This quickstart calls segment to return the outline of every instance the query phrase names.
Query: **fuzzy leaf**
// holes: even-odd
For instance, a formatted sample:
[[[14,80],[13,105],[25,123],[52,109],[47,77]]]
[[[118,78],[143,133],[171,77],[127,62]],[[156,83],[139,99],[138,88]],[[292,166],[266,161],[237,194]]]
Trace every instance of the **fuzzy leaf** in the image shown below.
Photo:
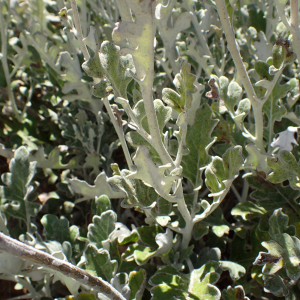
[[[255,70],[260,77],[266,79],[270,81],[275,77],[269,74],[269,69],[270,65],[267,63],[263,61],[259,60],[260,61],[256,61],[254,66]]]
[[[300,241],[297,237],[291,236],[286,232],[295,228],[288,227],[288,216],[282,213],[282,209],[276,209],[273,213],[269,220],[269,230],[270,236],[273,240],[268,241],[261,244],[268,249],[269,253],[260,252],[254,263],[258,265],[264,265],[263,273],[267,275],[271,275],[279,271],[283,267],[285,267],[287,274],[291,280],[298,280],[300,276],[299,268],[300,262]]]
[[[182,175],[190,180],[195,188],[198,188],[197,184],[200,184],[197,180],[198,176],[201,177],[200,173],[200,169],[204,168],[211,162],[211,157],[208,153],[210,148],[213,144],[216,138],[211,137],[214,128],[218,122],[218,120],[212,119],[212,112],[208,105],[204,104],[196,111],[195,122],[192,126],[188,126],[188,129],[186,139],[186,145],[189,150],[189,154],[182,157],[182,162],[183,170]]]
[[[273,294],[278,297],[285,297],[285,299],[290,300],[296,300],[297,298],[289,288],[282,278],[279,275],[275,274],[270,276],[268,275],[264,275],[263,278],[265,282],[265,291]]]
[[[82,64],[82,69],[90,76],[94,78],[102,78],[104,75],[104,70],[101,64],[99,56],[97,56],[90,58],[90,59]]]
[[[268,180],[273,183],[280,183],[286,180],[289,180],[291,188],[296,190],[300,190],[300,166],[297,162],[293,154],[287,151],[282,151],[275,157],[271,157],[267,159],[268,166],[272,168],[273,172],[268,176]]]
[[[263,110],[266,115],[268,118],[269,128],[273,128],[273,125],[275,121],[281,121],[282,118],[287,112],[286,108],[282,105],[279,101],[280,98],[285,96],[291,87],[284,85],[288,87],[283,91],[282,89],[283,87],[281,86],[277,89],[276,87],[273,89],[272,94],[263,105]]]
[[[297,145],[298,146],[297,140],[298,138],[298,132],[297,127],[288,126],[287,130],[286,130],[277,134],[273,140],[273,141],[271,144],[272,147],[279,147],[279,152],[283,151],[287,151],[291,152],[293,149],[293,144]]]
[[[78,159],[74,158],[70,160],[68,164],[62,164],[61,159],[62,161],[62,157],[60,155],[60,151],[58,147],[55,148],[49,153],[48,158],[45,157],[44,148],[42,147],[38,149],[38,150],[34,155],[30,155],[30,161],[36,161],[37,163],[37,167],[42,168],[60,169],[64,169],[81,168],[79,164]]]
[[[101,45],[99,56],[101,64],[106,76],[113,87],[114,91],[116,97],[122,97],[127,98],[127,87],[130,82],[132,78],[129,71],[130,69],[134,73],[134,67],[132,57],[128,55],[124,57],[120,56],[119,51],[119,47],[115,46],[115,45],[108,41],[104,41]]]
[[[171,299],[175,297],[178,299],[196,299],[200,300],[204,299],[211,300],[215,300],[220,299],[220,291],[213,285],[218,279],[220,275],[214,271],[218,268],[218,262],[211,262],[198,269],[193,270],[192,273],[187,275],[178,273],[175,268],[169,267],[163,268],[156,272],[155,275],[150,278],[150,283],[155,286],[151,290],[153,300],[164,299],[162,298]]]
[[[145,270],[141,269],[138,271],[134,271],[130,272],[129,277],[129,286],[131,291],[129,300],[141,300],[142,298],[146,283],[146,274]]]
[[[173,199],[180,196],[175,195],[170,195],[171,188],[175,180],[179,179],[179,176],[175,175],[167,175],[169,176],[164,175],[165,171],[170,166],[163,166],[157,167],[153,162],[149,154],[149,151],[147,147],[142,145],[137,150],[133,160],[135,164],[137,170],[131,173],[128,177],[135,179],[141,179],[147,185],[153,187],[160,196],[166,199],[172,201],[176,201]]]
[[[94,206],[94,215],[96,215],[100,216],[102,213],[111,209],[111,204],[110,199],[105,195],[103,195],[95,199]]]
[[[164,56],[167,57],[173,67],[177,73],[177,65],[173,63],[177,60],[178,55],[175,47],[175,42],[178,34],[189,27],[190,27],[190,23],[193,15],[189,12],[183,12],[178,15],[180,16],[175,17],[176,13],[174,12],[172,15],[172,10],[176,2],[169,1],[166,6],[160,3],[156,6],[155,15],[157,21],[158,29],[160,33],[160,37],[162,38],[164,46],[165,54]],[[176,22],[169,23],[170,18]]]
[[[15,151],[14,156],[9,165],[10,173],[4,173],[1,178],[5,186],[0,186],[0,194],[6,213],[16,218],[24,220],[27,225],[27,229],[30,230],[32,225],[28,221],[31,217],[35,217],[38,213],[42,206],[40,204],[33,202],[36,198],[31,194],[34,190],[34,186],[31,185],[34,176],[36,172],[36,162],[29,162],[29,153],[25,147],[20,147]]]
[[[157,194],[153,188],[145,185],[142,181],[134,179],[127,176],[131,174],[129,170],[118,170],[119,175],[114,175],[111,179],[110,177],[110,182],[112,185],[117,187],[128,196],[122,201],[122,206],[125,208],[130,208],[136,206],[140,207],[142,209],[151,207],[156,203],[154,203],[158,198]]]
[[[85,270],[94,275],[98,277],[100,277],[109,282],[114,275],[116,271],[117,266],[117,262],[113,260],[112,262],[110,259],[109,253],[105,250],[98,250],[94,245],[90,244],[89,244],[86,249],[84,254],[86,259],[85,268]]]
[[[240,168],[243,162],[242,154],[242,150],[241,146],[236,146],[228,149],[224,154],[222,159],[219,157],[214,157],[212,161],[205,171],[206,179],[206,186],[214,193],[218,193],[223,190],[229,188],[229,184],[236,178]]]
[[[297,207],[296,201],[300,196],[300,190],[294,190],[289,186],[284,186],[280,184],[275,185],[266,180],[264,177],[259,174],[255,177],[248,177],[247,180],[250,186],[254,191],[250,195],[251,198],[256,201],[256,203],[267,211],[273,212],[276,209],[284,207],[289,203],[300,213],[300,211]]]
[[[233,81],[229,83],[228,84],[228,79],[223,76],[219,78],[219,82],[220,96],[222,100],[224,100],[226,106],[231,113],[234,114],[234,108],[237,103],[241,100],[242,94],[242,89],[239,85],[239,84]]]
[[[126,0],[127,5],[129,6],[135,18],[134,22],[126,21],[118,22],[112,33],[113,40],[122,47],[121,51],[123,55],[132,54],[136,70],[136,74],[138,81],[143,81],[149,69],[149,63],[150,51],[153,52],[153,41],[152,37],[154,37],[154,2],[150,0]]]
[[[172,109],[164,105],[162,101],[158,99],[154,99],[154,107],[156,114],[161,135],[163,135],[163,131],[165,126],[170,119],[172,114]],[[127,133],[126,138],[127,140],[132,146],[137,147],[141,145],[146,145],[150,152],[152,159],[156,162],[160,163],[160,159],[155,149],[138,133],[134,131],[130,131],[132,132]],[[150,135],[150,132],[143,100],[139,100],[131,111],[137,120],[142,126],[145,131]],[[121,102],[125,110],[127,109],[124,107],[125,103]],[[131,110],[129,106],[128,109]]]
[[[233,288],[230,286],[225,290],[222,291],[222,299],[225,300],[250,300],[249,298],[245,296],[245,292],[243,287],[240,285]]]
[[[138,228],[138,232],[140,236],[142,242],[149,246],[153,248],[157,248],[156,237],[159,234],[163,233],[163,231],[160,226],[156,225],[152,225],[154,226],[142,226]]]
[[[274,211],[272,215],[269,219],[269,232],[271,237],[274,238],[275,238],[276,235],[279,234],[286,232],[287,227],[289,218],[288,217],[287,215],[282,213],[282,209],[278,209]]]
[[[195,224],[193,230],[193,237],[195,240],[199,240],[200,239],[209,232],[209,226],[205,225],[202,225],[201,222],[199,222]]]
[[[236,263],[228,261],[219,261],[220,263],[220,267],[224,270],[228,270],[231,277],[234,281],[236,281],[240,279],[240,278],[246,274],[246,269],[242,266]]]
[[[41,222],[44,227],[44,234],[47,240],[58,241],[62,243],[65,241],[70,241],[70,237],[69,222],[66,218],[62,218],[58,219],[58,217],[54,215],[47,214],[42,217]]]
[[[115,223],[117,218],[116,213],[111,210],[109,210],[102,213],[101,216],[94,216],[92,220],[94,222],[88,225],[88,238],[91,242],[95,244],[98,249],[99,249],[103,248],[103,244],[102,242],[108,239],[110,234],[114,231],[115,227]]]
[[[80,287],[80,283],[71,277],[72,276],[65,275],[62,273],[56,270],[51,269],[45,266],[41,267],[41,268],[44,272],[46,271],[47,273],[54,274],[53,282],[55,283],[55,282],[59,280],[69,289],[70,293],[76,296],[77,296],[79,287]],[[53,256],[66,262],[68,262],[67,258],[66,257],[62,251],[57,251],[50,254],[53,255]]]
[[[85,181],[76,179],[70,179],[70,185],[73,190],[77,193],[83,195],[83,197],[79,199],[76,200],[77,203],[86,200],[93,199],[102,195],[106,195],[111,199],[125,198],[126,194],[115,187],[112,187],[109,182],[105,173],[101,172],[97,177],[94,182],[95,184],[94,186],[90,185]]]
[[[284,266],[286,269],[288,277],[293,280],[298,280],[300,276],[300,240],[296,237],[292,237],[286,233],[281,234],[276,234],[276,241],[271,240],[271,241],[261,243],[269,251],[268,254],[270,257],[266,256],[262,251],[259,256],[256,260],[254,264],[262,265],[267,264],[264,269],[269,268],[268,264],[279,264],[279,268]]]
[[[267,164],[267,159],[269,156],[258,149],[256,145],[252,144],[249,144],[245,146],[245,147],[249,155],[246,159],[244,164],[244,168],[248,168],[256,170],[258,172],[263,172],[267,174],[271,171],[270,167]]]
[[[231,213],[234,216],[240,216],[245,220],[249,220],[253,218],[258,216],[258,217],[266,213],[267,211],[263,208],[249,201],[245,201],[245,202],[237,204],[232,210]]]
[[[196,87],[194,84],[196,78],[195,75],[191,74],[191,65],[186,62],[184,62],[181,70],[179,75],[178,73],[173,81],[178,93],[168,88],[163,89],[162,93],[162,97],[163,101],[173,108],[176,112],[180,113],[190,108],[192,101],[192,93],[196,93]]]

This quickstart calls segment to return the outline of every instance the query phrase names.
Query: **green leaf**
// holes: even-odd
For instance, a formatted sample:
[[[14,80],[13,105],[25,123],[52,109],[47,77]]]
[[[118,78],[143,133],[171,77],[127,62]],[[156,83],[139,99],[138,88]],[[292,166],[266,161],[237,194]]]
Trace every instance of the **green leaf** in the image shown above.
[[[284,207],[289,203],[295,211],[300,213],[296,200],[300,197],[300,190],[293,190],[289,185],[285,186],[281,184],[276,185],[269,182],[264,177],[257,174],[257,177],[248,177],[247,180],[249,184],[254,191],[250,195],[251,198],[255,200],[258,205],[268,211],[272,212],[276,209]]]
[[[117,266],[117,262],[115,261],[111,261],[110,258],[109,254],[107,250],[98,250],[94,245],[90,244],[86,247],[85,254],[86,261],[85,266],[85,270],[94,275],[98,277],[100,277],[109,282],[114,275],[116,271]]]
[[[228,149],[227,149],[223,156],[223,159],[219,157],[213,157],[212,161],[206,169],[205,174],[206,179],[205,180],[206,186],[211,190],[212,194],[209,195],[214,197],[214,201],[210,206],[210,210],[213,207],[218,206],[227,193],[233,181],[238,175],[239,170],[244,161],[242,155],[242,146],[234,146]]]
[[[201,222],[199,222],[195,224],[193,228],[193,237],[195,240],[199,240],[200,239],[209,232],[209,226],[201,224]]]
[[[94,215],[96,215],[100,216],[102,213],[111,209],[111,204],[110,199],[105,195],[103,195],[95,199],[94,206]]]
[[[135,162],[136,171],[132,172],[128,177],[134,179],[141,179],[145,184],[154,188],[157,194],[169,201],[174,202],[176,198],[181,198],[182,196],[180,192],[171,194],[171,188],[176,180],[180,178],[178,177],[180,176],[171,174],[166,176],[165,171],[170,167],[167,165],[158,167],[153,161],[150,156],[148,148],[144,144],[137,149],[137,150],[133,158],[134,164]]]
[[[214,226],[213,225],[212,230],[214,233],[215,234],[219,237],[221,237],[225,234],[228,234],[230,229],[229,226],[225,225],[216,225],[218,226]]]
[[[0,186],[0,195],[2,199],[2,203],[4,204],[5,212],[12,216],[12,217],[24,220],[27,226],[27,230],[30,232],[35,229],[30,222],[30,218],[37,215],[42,206],[38,203],[34,203],[35,197],[32,193],[34,190],[34,186],[32,185],[32,181],[36,172],[36,162],[29,162],[29,153],[25,147],[20,147],[15,151],[14,156],[9,165],[10,173],[4,173],[1,178],[5,186]]]
[[[265,282],[265,288],[266,292],[273,293],[275,296],[280,297],[285,297],[286,300],[296,300],[297,298],[293,293],[284,280],[279,275],[275,274],[273,275],[264,275],[263,278]]]
[[[161,227],[157,225],[152,225],[154,226],[142,226],[138,228],[138,232],[140,236],[142,242],[151,247],[152,248],[156,249],[158,246],[155,239],[157,235],[164,232],[161,228]]]
[[[263,240],[261,236],[256,234],[258,225],[255,225],[255,226],[247,236],[247,238],[243,238],[236,234],[233,239],[231,243],[231,250],[229,260],[237,263],[241,265],[242,265],[247,271],[249,267],[253,265],[253,262],[257,256],[257,253],[259,253],[259,251],[263,251],[264,249],[261,244]]]
[[[214,261],[217,262],[220,260],[221,256],[221,252],[219,248],[213,248],[205,247],[200,251],[198,259],[194,266],[195,268],[199,268],[201,267],[210,261]]]
[[[278,45],[274,45],[272,50],[273,64],[277,70],[278,69],[279,69],[281,65],[284,61],[285,57],[285,49],[281,46]]]
[[[191,107],[192,99],[192,93],[195,93],[197,91],[196,87],[194,83],[196,79],[195,75],[191,74],[191,65],[184,61],[179,75],[177,73],[173,81],[178,93],[168,88],[164,88],[162,92],[162,97],[163,101],[179,113],[183,112]]]
[[[172,109],[164,105],[162,101],[158,99],[154,99],[154,107],[156,114],[158,122],[160,133],[162,137],[163,131],[165,126],[170,119],[172,114]],[[146,145],[150,152],[152,159],[156,162],[160,163],[160,159],[155,149],[138,133],[134,131],[131,131],[126,134],[127,141],[134,147],[137,147],[141,145]],[[146,113],[143,99],[137,102],[132,110],[132,112],[135,117],[146,131],[150,134],[148,122],[146,117]],[[124,107],[123,103],[124,102],[121,103]]]
[[[269,167],[271,167],[274,171],[268,175],[268,180],[273,183],[280,183],[286,180],[289,180],[291,188],[296,190],[300,190],[300,166],[296,160],[293,154],[287,151],[281,151],[276,157],[272,157],[268,158],[267,162]]]
[[[70,179],[70,185],[73,190],[77,193],[83,195],[83,197],[79,199],[76,200],[77,203],[86,200],[93,199],[102,195],[107,195],[110,199],[114,199],[117,198],[117,199],[126,197],[126,194],[115,187],[111,186],[107,177],[105,173],[103,172],[96,177],[95,182],[94,180],[95,185],[89,185],[86,181],[75,179]]]
[[[146,271],[142,269],[138,270],[140,271],[134,271],[130,272],[129,277],[129,286],[131,291],[129,300],[141,300],[142,298],[145,287],[146,281]]]
[[[276,238],[276,235],[279,234],[286,232],[289,219],[287,215],[283,213],[282,214],[282,209],[278,209],[274,211],[272,215],[269,219],[269,231],[270,235],[272,238]]]
[[[201,177],[201,169],[205,168],[211,161],[211,157],[208,153],[210,148],[216,139],[210,136],[219,120],[212,119],[213,114],[210,108],[207,104],[203,104],[196,112],[195,117],[195,124],[188,126],[188,129],[186,139],[186,145],[189,150],[189,154],[182,157],[182,162],[183,170],[182,175],[190,180],[195,188],[198,188],[201,183],[199,182],[197,178]]]
[[[246,269],[242,266],[236,263],[228,261],[219,261],[220,265],[220,267],[224,270],[228,270],[231,277],[234,281],[236,281],[240,279],[240,278],[246,274]]]
[[[108,239],[110,234],[114,231],[115,227],[115,223],[117,219],[117,217],[116,213],[111,210],[109,210],[104,212],[99,216],[95,215],[93,218],[93,223],[89,224],[88,229],[88,238],[91,242],[95,244],[98,249],[101,249],[103,246],[102,242]]]
[[[283,86],[276,85],[273,90],[271,95],[264,104],[263,107],[263,111],[268,118],[268,130],[272,130],[271,131],[273,135],[273,130],[274,122],[277,121],[281,121],[282,117],[287,113],[287,111],[284,105],[283,106],[279,100],[279,99],[285,96],[291,87],[287,84]]]
[[[204,298],[208,300],[215,300],[220,299],[221,294],[218,288],[212,285],[214,283],[219,279],[219,274],[214,272],[218,267],[218,263],[214,262],[210,262],[211,266],[209,269],[207,264],[199,269],[192,272],[190,278],[189,288],[188,290],[191,295],[195,296],[200,300]],[[187,299],[194,299],[192,296]]]
[[[271,170],[271,169],[267,164],[267,159],[269,155],[260,151],[255,144],[246,144],[245,148],[249,154],[245,161],[244,166],[245,168],[249,168],[257,171],[258,172],[263,172],[267,175]]]
[[[221,76],[218,81],[219,81],[220,96],[222,100],[224,100],[226,106],[231,113],[234,114],[234,108],[241,99],[242,95],[242,89],[239,85],[239,84],[233,81],[232,80],[229,84],[227,78],[223,76]]]
[[[102,78],[104,75],[104,70],[101,64],[100,59],[98,55],[96,55],[87,61],[85,61],[82,65],[82,69],[90,76],[94,78]]]
[[[149,247],[147,247],[140,245],[132,245],[130,250],[133,250],[134,259],[138,265],[144,265],[149,259],[155,255],[156,250],[152,251],[154,250]]]
[[[288,277],[293,280],[298,280],[300,277],[300,271],[299,273],[300,265],[300,240],[296,237],[292,237],[286,233],[281,234],[276,234],[276,241],[272,240],[267,242],[263,242],[262,245],[270,251],[265,255],[262,251],[259,256],[256,260],[254,264],[262,265],[266,264],[263,270],[264,273],[267,273],[267,270],[271,267],[267,264],[278,264],[278,268],[276,268],[276,272],[277,270],[284,266],[286,270]],[[271,275],[273,273],[270,271]]]
[[[300,240],[296,237],[291,237],[287,232],[292,230],[292,234],[296,233],[295,232],[293,226],[288,227],[288,216],[282,213],[282,209],[276,209],[273,213],[269,220],[269,229],[270,237],[274,239],[267,242],[262,243],[263,246],[268,249],[269,253],[260,252],[254,263],[254,264],[259,265],[264,265],[263,273],[267,275],[272,275],[277,272],[283,267],[285,267],[287,274],[291,280],[298,280],[300,276],[299,272],[300,250]]]
[[[75,298],[73,299],[76,300],[98,300],[95,297],[95,295],[82,292]],[[73,300],[71,299],[70,299],[68,300]]]
[[[110,178],[110,184],[117,187],[120,190],[124,192],[127,196],[122,202],[122,207],[127,208],[131,208],[138,205],[141,209],[148,208],[154,205],[154,203],[158,198],[157,194],[153,188],[145,185],[142,181],[130,178],[130,177],[126,176],[132,173],[128,170],[124,169],[120,171],[119,168],[114,176]]]
[[[255,62],[254,66],[255,70],[260,77],[264,79],[266,79],[270,81],[275,77],[269,74],[269,69],[270,65],[263,61],[259,60]]]
[[[173,267],[165,267],[156,272],[155,275],[150,278],[150,284],[155,285],[151,290],[153,300],[164,299],[162,298],[171,299],[175,297],[177,299],[187,299],[191,300],[194,299],[203,300],[201,299],[215,300],[220,299],[221,292],[213,285],[219,278],[219,274],[214,271],[218,268],[218,262],[210,262],[199,269],[195,269],[188,275],[179,273]]]
[[[58,241],[62,243],[65,241],[70,241],[70,237],[69,222],[66,218],[61,217],[63,218],[58,219],[58,217],[54,215],[47,214],[42,217],[41,222],[44,227],[44,234],[47,240]]]
[[[223,290],[222,293],[222,300],[250,300],[249,298],[245,296],[245,292],[243,287],[240,285],[235,287],[228,286],[227,290]]]
[[[115,97],[122,97],[127,98],[127,87],[132,79],[132,77],[129,71],[130,69],[133,73],[135,71],[133,61],[131,56],[120,56],[119,52],[119,48],[112,43],[108,41],[104,41],[101,45],[99,57],[100,57],[101,64],[106,76],[109,80],[114,89]]]
[[[232,209],[231,214],[234,216],[240,216],[245,220],[250,220],[255,217],[258,217],[266,213],[267,211],[263,208],[259,206],[254,203],[249,201],[246,201],[242,203],[239,203]]]

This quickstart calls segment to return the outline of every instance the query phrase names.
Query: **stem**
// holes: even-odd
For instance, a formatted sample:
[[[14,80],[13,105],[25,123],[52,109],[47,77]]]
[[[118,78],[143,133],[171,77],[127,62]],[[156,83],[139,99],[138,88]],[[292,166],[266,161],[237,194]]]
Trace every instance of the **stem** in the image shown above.
[[[260,150],[264,152],[263,137],[263,120],[262,107],[263,103],[258,99],[256,95],[247,72],[243,63],[242,58],[238,49],[238,46],[236,42],[234,33],[230,23],[230,21],[225,4],[224,0],[215,0],[220,19],[227,41],[228,48],[230,52],[244,87],[252,105],[255,121],[255,143]]]
[[[3,1],[0,5],[0,21],[1,27],[0,25],[1,35],[1,52],[2,56],[1,61],[6,81],[7,87],[6,87],[9,99],[16,118],[20,123],[22,120],[19,113],[18,108],[16,104],[15,98],[11,88],[11,78],[8,65],[7,58],[7,36],[8,26],[10,15],[10,1],[8,2],[7,13],[7,18],[5,21],[2,12],[4,3]]]
[[[174,163],[176,167],[179,167],[181,163],[182,159],[184,146],[186,138],[187,130],[187,122],[183,122],[185,123],[181,124],[182,132],[180,142],[179,144],[177,153],[176,158]]]
[[[90,56],[86,47],[86,46],[83,41],[83,37],[82,33],[81,24],[79,18],[78,10],[77,9],[76,0],[70,0],[71,5],[73,13],[74,21],[75,28],[77,32],[77,38],[80,44],[81,49],[83,53],[85,60],[89,60]]]
[[[192,23],[195,29],[197,37],[199,41],[202,48],[203,48],[204,52],[205,55],[209,56],[209,60],[210,62],[214,67],[215,72],[218,77],[222,76],[222,74],[215,61],[213,57],[207,44],[207,42],[203,34],[199,25],[199,23],[195,13],[194,9],[190,7],[190,6],[187,0],[186,3],[186,5],[188,10],[192,13]]]
[[[148,57],[148,69],[145,77],[143,81],[140,81],[141,92],[142,92],[147,119],[149,127],[151,138],[155,147],[155,149],[159,155],[161,160],[163,164],[171,163],[173,167],[174,165],[173,161],[166,149],[162,141],[157,118],[154,106],[152,90],[154,78],[154,63],[155,59],[154,54],[154,40],[156,28],[154,24],[151,25],[149,30],[150,32],[149,40],[152,44],[148,52],[147,59]],[[152,6],[152,18],[151,18],[153,24],[154,15],[154,7]]]
[[[59,259],[45,252],[38,250],[35,248],[10,237],[0,232],[0,251],[4,252],[9,253],[15,256],[49,268],[53,270],[57,271],[69,277],[71,277],[75,280],[94,289],[96,291],[105,294],[109,299],[118,300],[126,300],[120,293],[107,282],[99,277],[94,276],[87,272],[68,262]]]
[[[129,101],[121,97],[119,97],[114,101],[117,103],[121,104],[124,109],[126,113],[130,118],[133,122],[134,124],[131,123],[131,127],[133,125],[135,126],[135,130],[149,143],[155,148],[155,145],[154,145],[150,135],[146,132],[142,126],[139,126],[139,122],[135,116],[129,104]]]
[[[249,186],[248,182],[246,178],[244,178],[243,181],[243,188],[241,198],[241,202],[245,202],[247,200],[249,191]]]
[[[113,113],[107,97],[106,96],[103,100],[104,104],[112,122],[117,134],[123,150],[128,167],[131,171],[133,164],[131,158],[124,135],[123,129],[119,126]],[[84,55],[85,60],[89,60],[90,56],[87,50],[86,46],[83,41],[82,31],[81,28],[78,12],[76,2],[76,0],[71,0],[71,4],[73,12],[74,20],[75,27],[77,32],[77,37],[80,43],[81,49]]]
[[[121,17],[122,19],[122,21],[128,22],[132,22],[132,15],[130,10],[126,1],[122,0],[116,0],[118,9]]]
[[[291,9],[290,7],[291,15],[291,20],[290,27],[293,37],[293,49],[296,53],[298,59],[298,63],[299,65],[300,57],[300,42],[299,23],[299,19],[298,15],[299,11],[298,0],[291,0],[290,3]]]
[[[216,210],[222,202],[227,194],[232,184],[232,182],[228,182],[228,186],[226,187],[226,191],[221,191],[221,195],[219,195],[219,200],[215,201],[216,196],[217,198],[218,196],[217,194],[215,194],[213,202],[210,206],[210,208],[199,215],[196,215],[193,219],[193,224],[195,224],[203,220],[204,219]]]
[[[124,133],[123,129],[119,125],[113,113],[107,97],[103,98],[103,101],[107,111],[110,117],[110,119],[115,129],[122,147],[125,157],[129,170],[132,170],[133,163],[128,149],[127,144],[125,140]]]
[[[231,189],[240,203],[242,202],[242,199],[240,195],[234,185],[232,183],[231,188]]]
[[[25,115],[27,107],[27,104],[30,102],[33,95],[34,88],[35,86],[33,84],[33,80],[31,79],[29,92],[28,93],[27,99],[22,111],[21,115],[21,119],[23,119]]]

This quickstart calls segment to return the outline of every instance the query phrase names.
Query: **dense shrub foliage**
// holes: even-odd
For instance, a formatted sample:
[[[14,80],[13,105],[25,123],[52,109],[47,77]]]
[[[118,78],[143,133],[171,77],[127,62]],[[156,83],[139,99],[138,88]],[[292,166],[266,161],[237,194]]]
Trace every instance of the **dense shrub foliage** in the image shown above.
[[[299,83],[300,37],[297,0],[232,0],[76,0],[32,0],[18,1],[0,0],[0,103],[1,107],[0,164],[0,279],[15,282],[15,289],[22,290],[23,299],[134,299],[138,300],[197,299],[201,300],[300,299],[300,154],[297,140],[300,126]]]

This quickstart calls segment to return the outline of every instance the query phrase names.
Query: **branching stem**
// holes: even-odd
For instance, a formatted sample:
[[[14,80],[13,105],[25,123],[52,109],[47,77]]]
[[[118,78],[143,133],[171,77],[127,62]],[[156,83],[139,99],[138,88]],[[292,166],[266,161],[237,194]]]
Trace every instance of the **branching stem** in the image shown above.
[[[90,56],[86,47],[86,46],[83,41],[83,37],[82,32],[81,25],[80,21],[77,7],[76,2],[76,0],[70,0],[71,5],[73,13],[74,21],[75,28],[77,32],[77,38],[80,44],[81,49],[83,53],[85,60],[89,60]]]
[[[120,127],[114,115],[111,107],[109,103],[109,101],[107,97],[105,97],[104,99],[103,97],[103,102],[110,117],[110,119],[115,129],[122,147],[126,160],[128,167],[131,171],[133,164],[127,145],[124,135],[124,132],[122,127]]]
[[[94,276],[72,264],[54,257],[48,253],[44,252],[10,237],[0,232],[0,251],[4,252],[9,253],[19,258],[24,259],[43,266],[47,267],[51,269],[59,272],[69,277],[71,277],[75,280],[94,289],[96,291],[105,294],[109,299],[116,300],[126,300],[113,286],[99,277]]]
[[[236,42],[234,33],[230,23],[230,19],[229,18],[224,0],[217,0],[215,1],[224,32],[227,40],[227,44],[235,65],[238,73],[242,81],[243,85],[250,100],[252,105],[255,121],[255,143],[260,150],[264,152],[263,135],[263,121],[262,106],[263,104],[261,100],[257,98],[256,94],[252,85],[250,79],[243,63],[242,58],[238,49],[238,46]]]

